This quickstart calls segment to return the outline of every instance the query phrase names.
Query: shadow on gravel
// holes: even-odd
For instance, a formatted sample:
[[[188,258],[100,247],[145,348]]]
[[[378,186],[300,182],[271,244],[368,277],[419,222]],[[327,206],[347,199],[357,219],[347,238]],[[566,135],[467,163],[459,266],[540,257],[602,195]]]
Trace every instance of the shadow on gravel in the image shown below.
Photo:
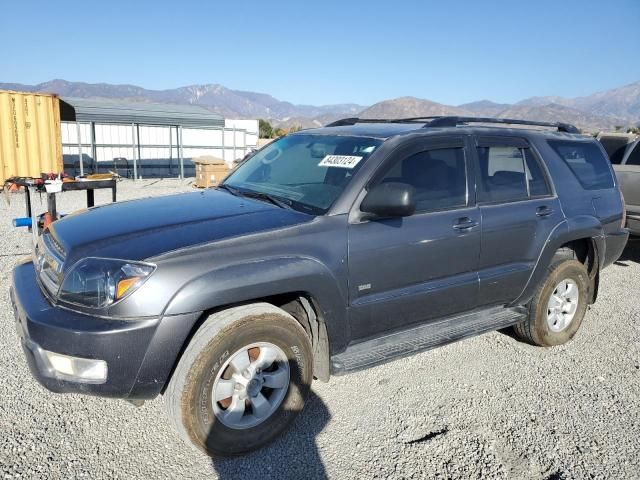
[[[630,237],[626,247],[621,256],[615,263],[616,265],[623,266],[629,266],[624,263],[629,262],[640,263],[640,237]]]
[[[328,478],[315,441],[316,437],[324,428],[329,421],[331,416],[326,406],[312,390],[304,409],[287,432],[280,438],[261,450],[237,458],[219,459],[212,460],[213,467],[220,479],[268,478],[281,479],[303,479]]]

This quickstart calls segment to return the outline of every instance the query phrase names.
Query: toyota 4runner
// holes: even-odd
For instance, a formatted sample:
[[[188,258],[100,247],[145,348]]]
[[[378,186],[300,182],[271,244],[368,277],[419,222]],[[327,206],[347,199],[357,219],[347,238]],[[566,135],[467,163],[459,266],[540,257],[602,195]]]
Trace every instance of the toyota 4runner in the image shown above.
[[[32,375],[50,391],[83,393],[139,401],[163,395],[168,414],[181,436],[210,455],[233,455],[259,448],[279,435],[302,409],[314,378],[322,381],[488,331],[512,327],[519,338],[541,347],[567,343],[578,331],[589,305],[596,300],[601,270],[619,258],[628,237],[623,218],[624,206],[612,168],[599,143],[569,125],[486,118],[438,117],[391,120],[345,119],[319,129],[303,131],[278,139],[248,158],[217,189],[101,206],[69,215],[53,223],[39,235],[33,256],[14,268],[11,290],[17,328]]]

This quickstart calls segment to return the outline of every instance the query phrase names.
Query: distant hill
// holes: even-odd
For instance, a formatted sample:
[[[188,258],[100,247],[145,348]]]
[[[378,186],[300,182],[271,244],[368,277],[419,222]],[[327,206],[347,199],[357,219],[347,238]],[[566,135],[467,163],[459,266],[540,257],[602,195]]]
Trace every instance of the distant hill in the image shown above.
[[[497,103],[487,100],[483,100],[460,105],[457,107],[459,108],[472,113],[476,115],[491,116],[496,116],[502,111],[511,106],[510,104],[505,104]]]
[[[398,118],[445,115],[484,116],[567,122],[589,131],[612,129],[616,126],[640,125],[640,81],[624,86],[582,97],[568,98],[556,96],[530,97],[514,104],[495,103],[489,100],[482,100],[454,106],[414,97],[403,97],[381,101],[369,107],[351,103],[319,106],[291,104],[264,93],[236,90],[217,84],[194,85],[164,90],[151,90],[135,85],[116,85],[104,83],[91,84],[57,79],[36,85],[26,85],[14,83],[0,83],[0,89],[46,92],[56,93],[62,96],[93,98],[126,99],[133,101],[198,105],[230,118],[265,118],[282,127],[300,126],[304,128],[319,127],[343,117],[384,118]]]
[[[360,117],[365,118],[383,118],[387,119],[400,118],[407,118],[421,116],[463,115],[469,113],[459,108],[442,104],[428,100],[411,97],[401,97],[395,99],[382,101],[373,105],[360,113]]]
[[[567,106],[553,103],[542,105],[514,105],[500,112],[497,116],[505,118],[527,119],[548,122],[557,122],[559,121],[572,124],[584,129],[591,131],[608,130],[612,129],[617,125],[625,125],[627,122],[623,119],[610,116],[601,116],[593,114]]]
[[[517,103],[516,105],[525,106],[541,106],[551,104],[558,104],[585,112],[595,116],[608,117],[614,121],[630,122],[636,124],[640,121],[640,81],[631,84],[609,90],[598,92],[588,96],[568,98],[554,96],[548,97],[532,97]]]
[[[412,97],[403,97],[396,99],[383,101],[375,104],[362,112],[359,116],[370,118],[395,118],[442,115],[452,115],[494,117],[571,123],[587,131],[611,130],[618,126],[632,126],[640,123],[640,82],[606,92],[597,93],[591,96],[572,99],[560,97],[533,97],[514,104],[501,104],[485,100],[463,104],[458,106],[451,106]]]
[[[228,89],[218,84],[194,85],[164,90],[151,90],[133,85],[117,85],[102,83],[92,84],[81,82],[72,82],[58,79],[36,85],[27,85],[12,83],[0,83],[0,89],[46,92],[50,92],[69,97],[123,99],[135,101],[198,105],[225,116],[235,118],[261,118],[279,120],[285,120],[291,117],[314,117],[331,113],[352,116],[367,107],[353,104],[326,105],[322,106],[298,105],[278,100],[267,94]]]
[[[575,98],[572,105],[576,108],[587,111],[593,114],[602,115],[610,115],[619,117],[636,122],[640,119],[640,82],[636,82],[631,84],[610,90],[595,93],[589,96]]]

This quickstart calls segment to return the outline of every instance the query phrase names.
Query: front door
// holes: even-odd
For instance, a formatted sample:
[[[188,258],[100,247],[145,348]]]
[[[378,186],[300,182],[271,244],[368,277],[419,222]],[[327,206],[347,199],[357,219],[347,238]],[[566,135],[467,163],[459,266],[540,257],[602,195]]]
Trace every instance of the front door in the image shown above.
[[[477,198],[482,218],[482,234],[479,270],[480,282],[480,305],[509,303],[517,298],[524,289],[542,249],[551,231],[564,219],[558,198],[554,194],[544,166],[526,140],[509,136],[490,136],[477,138],[476,162]]]
[[[383,182],[402,182],[414,186],[417,202],[417,212],[408,218],[378,219],[349,225],[350,324],[352,340],[362,339],[386,331],[398,330],[410,325],[472,309],[477,305],[478,283],[477,271],[480,248],[480,215],[475,203],[465,139],[461,137],[438,140],[417,140],[401,149],[386,162],[370,186]]]

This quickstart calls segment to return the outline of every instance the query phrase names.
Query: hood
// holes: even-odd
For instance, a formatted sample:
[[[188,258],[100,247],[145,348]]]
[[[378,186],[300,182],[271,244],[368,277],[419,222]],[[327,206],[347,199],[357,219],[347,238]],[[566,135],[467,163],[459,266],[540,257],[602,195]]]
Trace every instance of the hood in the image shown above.
[[[314,217],[295,211],[282,209],[274,205],[251,199],[234,196],[227,192],[215,190],[206,191],[135,200],[101,206],[70,214],[52,224],[50,230],[66,252],[65,265],[70,265],[79,259],[88,256],[95,256],[133,260],[142,260],[177,249],[237,236],[285,227],[309,221]]]

